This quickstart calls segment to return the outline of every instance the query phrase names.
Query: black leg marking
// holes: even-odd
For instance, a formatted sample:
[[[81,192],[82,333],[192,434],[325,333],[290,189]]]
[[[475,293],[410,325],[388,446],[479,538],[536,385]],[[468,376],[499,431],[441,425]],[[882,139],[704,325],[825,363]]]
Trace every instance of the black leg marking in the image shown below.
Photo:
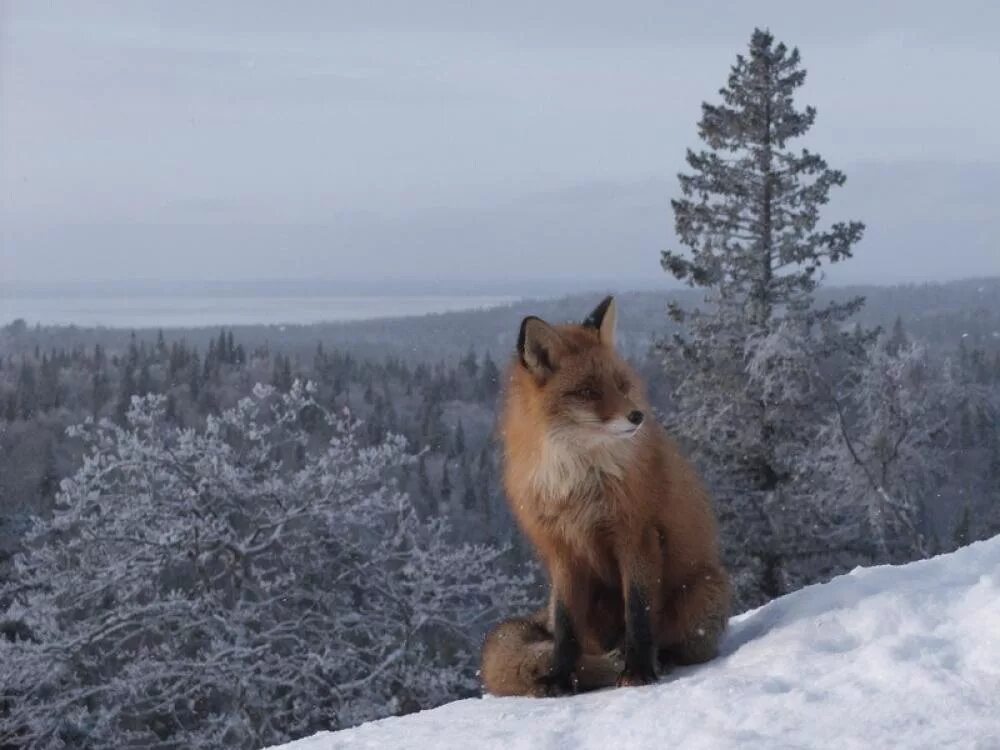
[[[654,641],[652,631],[649,598],[637,585],[629,588],[626,606],[625,668],[619,683],[625,685],[639,685],[656,681]]]
[[[573,692],[574,672],[581,652],[581,648],[568,610],[563,602],[557,601],[554,614],[554,645],[553,662],[551,678],[554,685],[559,688],[568,692]]]

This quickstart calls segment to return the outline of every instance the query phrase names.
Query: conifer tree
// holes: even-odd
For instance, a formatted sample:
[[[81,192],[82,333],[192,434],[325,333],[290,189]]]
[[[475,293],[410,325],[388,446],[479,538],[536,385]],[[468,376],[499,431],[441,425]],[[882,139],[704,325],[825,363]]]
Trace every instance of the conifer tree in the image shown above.
[[[49,439],[46,444],[42,457],[42,468],[38,486],[38,495],[46,505],[52,502],[58,490],[60,480],[55,440]]]
[[[471,470],[467,456],[463,453],[461,457],[461,461],[460,465],[463,485],[464,489],[462,498],[462,502],[464,510],[469,511],[474,510],[478,504],[476,488],[473,479]]]
[[[448,464],[446,460],[443,464],[442,477],[440,487],[440,507],[443,512],[449,510],[451,503],[451,498],[453,487],[448,468]]]
[[[477,358],[474,350],[471,347],[467,353],[460,362],[460,365],[467,375],[471,378],[475,378],[478,373],[479,368]]]
[[[454,431],[451,454],[455,457],[461,457],[465,451],[465,434],[463,425],[460,419]]]
[[[433,493],[428,473],[426,462],[426,453],[422,451],[419,455],[417,466],[418,490],[418,496],[425,500],[431,497]]]
[[[132,396],[137,395],[138,391],[135,378],[134,367],[131,358],[123,366],[121,381],[119,387],[119,393],[115,411],[116,417],[120,422],[123,421],[130,407]]]
[[[96,420],[100,415],[101,409],[111,396],[111,390],[107,374],[102,370],[96,370],[91,377],[90,408],[91,416]]]
[[[500,375],[499,369],[487,352],[480,370],[479,381],[479,394],[482,399],[486,400],[495,398],[499,391]]]
[[[660,346],[675,389],[674,421],[719,485],[752,508],[723,507],[722,516],[757,523],[752,535],[759,547],[757,560],[774,580],[776,549],[809,548],[812,542],[799,537],[777,510],[793,507],[791,495],[803,493],[809,448],[829,393],[822,375],[824,363],[858,351],[866,332],[848,333],[843,323],[864,303],[861,297],[817,308],[813,298],[822,266],[849,258],[865,227],[855,220],[821,227],[820,212],[832,188],[843,185],[846,177],[814,153],[790,145],[812,127],[817,112],[811,107],[798,108],[793,97],[806,78],[798,50],[776,42],[768,31],[754,30],[747,55],[738,55],[718,104],[704,103],[698,129],[705,149],[687,152],[688,173],[679,175],[682,197],[672,201],[677,236],[688,252],[664,251],[660,262],[668,274],[706,292],[704,309],[684,310],[671,304],[671,317],[682,324],[682,332]],[[799,528],[814,528],[816,523],[799,518]]]
[[[892,328],[892,332],[887,343],[887,350],[890,355],[896,356],[905,347],[908,342],[908,338],[905,332],[901,316],[897,315]]]
[[[860,298],[815,310],[812,298],[821,264],[849,258],[864,229],[860,222],[836,223],[826,229],[819,229],[819,208],[827,202],[830,189],[844,184],[845,176],[809,150],[795,151],[787,145],[812,127],[816,113],[812,106],[797,110],[792,96],[805,79],[798,51],[775,41],[770,33],[758,29],[753,32],[748,56],[738,55],[719,105],[705,103],[698,133],[708,148],[686,155],[692,173],[679,175],[683,198],[672,201],[677,235],[690,252],[687,257],[669,250],[662,255],[662,267],[677,278],[707,290],[710,308],[687,313],[673,305],[672,317],[689,324],[689,334],[667,345],[669,360],[682,366],[681,397],[695,389],[700,397],[710,391],[730,404],[728,410],[712,399],[708,409],[724,417],[723,430],[714,418],[706,436],[728,462],[740,464],[759,487],[771,488],[790,471],[779,455],[778,433],[791,422],[767,389],[777,371],[795,367],[778,339],[804,335],[825,323],[841,323],[862,305]],[[763,354],[757,379],[751,374],[750,361]],[[802,401],[811,396],[807,385],[800,394]]]

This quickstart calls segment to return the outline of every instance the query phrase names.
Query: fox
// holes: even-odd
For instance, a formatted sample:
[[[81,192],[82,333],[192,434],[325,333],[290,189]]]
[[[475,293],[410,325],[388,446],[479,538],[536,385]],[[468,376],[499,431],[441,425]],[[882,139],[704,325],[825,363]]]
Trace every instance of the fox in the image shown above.
[[[732,586],[719,554],[717,524],[709,494],[696,470],[652,415],[642,381],[615,349],[616,303],[609,295],[580,324],[552,325],[533,315],[523,319],[507,373],[499,423],[503,455],[503,484],[511,512],[543,564],[549,581],[549,605],[531,615],[509,619],[495,626],[484,639],[480,673],[485,692],[499,696],[555,696],[609,687],[641,686],[657,681],[659,668],[701,663],[716,657],[729,617]]]

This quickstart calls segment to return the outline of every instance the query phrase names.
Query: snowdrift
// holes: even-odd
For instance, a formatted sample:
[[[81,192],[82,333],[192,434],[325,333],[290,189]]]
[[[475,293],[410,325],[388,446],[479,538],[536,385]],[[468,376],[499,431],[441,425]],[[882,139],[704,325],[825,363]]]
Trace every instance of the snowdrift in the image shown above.
[[[674,670],[656,685],[555,699],[491,698],[464,700],[405,717],[384,719],[339,732],[325,733],[282,746],[282,750],[392,750],[406,748],[540,749],[689,748],[1000,748],[1000,540],[1000,536],[943,556],[898,567],[886,566],[857,570],[824,584],[811,586],[734,618],[720,658],[704,666]]]

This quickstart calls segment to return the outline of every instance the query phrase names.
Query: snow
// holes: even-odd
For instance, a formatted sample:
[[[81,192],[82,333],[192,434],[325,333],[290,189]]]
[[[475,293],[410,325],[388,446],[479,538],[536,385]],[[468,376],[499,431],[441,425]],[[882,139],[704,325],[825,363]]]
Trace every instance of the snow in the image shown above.
[[[720,658],[704,666],[675,670],[654,686],[611,690],[568,698],[541,699],[488,697],[464,700],[405,717],[388,718],[334,733],[325,733],[285,745],[282,750],[431,748],[612,750],[616,748],[863,748],[1000,748],[1000,536],[949,554],[905,565],[857,569],[826,584],[810,586],[734,618]]]

